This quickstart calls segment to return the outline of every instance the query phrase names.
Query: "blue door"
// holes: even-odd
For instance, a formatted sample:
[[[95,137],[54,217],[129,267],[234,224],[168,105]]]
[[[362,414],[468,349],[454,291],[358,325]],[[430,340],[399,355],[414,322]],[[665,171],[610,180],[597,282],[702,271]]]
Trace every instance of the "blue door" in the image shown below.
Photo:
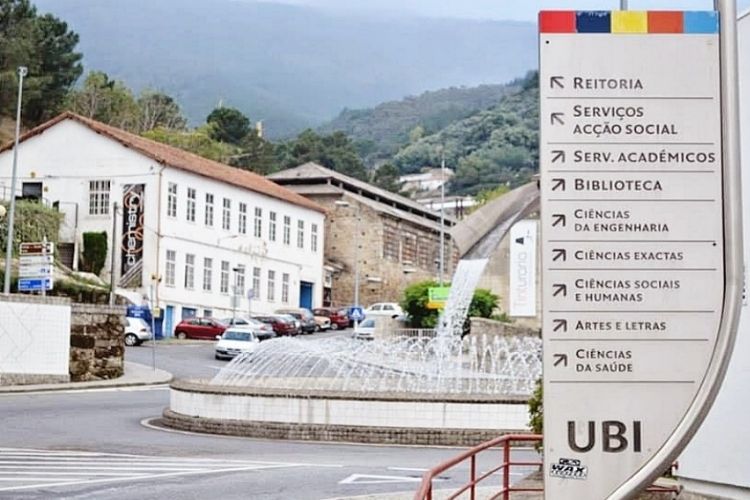
[[[306,282],[300,281],[300,298],[299,305],[303,308],[312,309],[313,305],[313,283]]]
[[[168,305],[167,304],[164,315],[165,316],[164,323],[164,328],[163,332],[164,336],[171,337],[173,336],[174,324],[174,306]]]

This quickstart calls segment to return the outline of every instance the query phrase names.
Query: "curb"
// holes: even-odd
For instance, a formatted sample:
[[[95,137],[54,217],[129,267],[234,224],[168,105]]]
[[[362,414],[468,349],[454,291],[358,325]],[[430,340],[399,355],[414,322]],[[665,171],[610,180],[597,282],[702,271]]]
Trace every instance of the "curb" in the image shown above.
[[[0,386],[0,395],[35,392],[45,392],[110,388],[115,388],[169,384],[173,379],[173,375],[165,370],[158,369],[154,370],[150,367],[138,363],[130,362],[125,362],[125,374],[121,377],[114,379],[79,382],[72,382],[52,384],[19,385],[7,386]],[[127,373],[130,372],[146,372],[149,374],[143,377],[140,373],[134,376]]]

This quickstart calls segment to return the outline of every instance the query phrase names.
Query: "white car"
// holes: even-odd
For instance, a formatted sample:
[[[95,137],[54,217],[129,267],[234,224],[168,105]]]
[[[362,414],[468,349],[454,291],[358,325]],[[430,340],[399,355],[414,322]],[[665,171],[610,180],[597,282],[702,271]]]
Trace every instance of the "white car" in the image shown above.
[[[352,338],[356,340],[373,340],[375,331],[375,319],[367,318],[365,320],[358,324],[352,334]]]
[[[402,309],[398,303],[376,303],[368,307],[364,312],[366,318],[375,317],[384,317],[395,318],[401,316],[404,314]]]
[[[255,351],[260,341],[252,328],[242,327],[230,327],[220,336],[215,337],[218,341],[215,347],[215,359],[231,359],[242,353],[251,352]]]
[[[143,343],[143,342],[152,338],[152,334],[151,329],[147,322],[141,318],[126,317],[126,324],[124,334],[124,342],[126,346],[137,346]]]

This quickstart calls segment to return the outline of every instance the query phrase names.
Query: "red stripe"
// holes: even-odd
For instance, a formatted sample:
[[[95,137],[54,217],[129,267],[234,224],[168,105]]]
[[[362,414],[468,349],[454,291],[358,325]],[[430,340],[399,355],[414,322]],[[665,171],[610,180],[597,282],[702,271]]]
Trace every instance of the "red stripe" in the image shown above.
[[[576,15],[575,11],[540,11],[539,16],[539,29],[540,33],[576,33]]]

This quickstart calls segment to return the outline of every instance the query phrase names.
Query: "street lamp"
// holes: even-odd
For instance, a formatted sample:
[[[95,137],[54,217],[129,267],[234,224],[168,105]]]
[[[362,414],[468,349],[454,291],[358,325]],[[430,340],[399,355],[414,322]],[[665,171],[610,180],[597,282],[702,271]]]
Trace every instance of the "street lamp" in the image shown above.
[[[4,283],[4,294],[10,294],[11,267],[13,246],[15,207],[15,195],[17,179],[17,162],[21,115],[23,83],[23,79],[28,73],[27,67],[21,66],[17,70],[19,77],[19,83],[14,147],[13,151],[12,170],[10,193],[10,202],[8,226],[7,234],[5,268]]]
[[[354,254],[354,306],[359,308],[359,290],[360,286],[359,263],[359,239],[355,237]],[[345,208],[351,206],[351,204],[344,200],[338,200],[333,203],[337,206]],[[360,216],[359,205],[357,205],[357,229],[359,229],[360,222]],[[355,319],[355,329],[359,322]]]
[[[232,324],[234,325],[236,317],[236,312],[239,300],[239,296],[238,292],[239,286],[239,275],[240,271],[244,270],[244,267],[238,265],[232,269],[234,276],[234,282],[231,306],[232,304]]]

